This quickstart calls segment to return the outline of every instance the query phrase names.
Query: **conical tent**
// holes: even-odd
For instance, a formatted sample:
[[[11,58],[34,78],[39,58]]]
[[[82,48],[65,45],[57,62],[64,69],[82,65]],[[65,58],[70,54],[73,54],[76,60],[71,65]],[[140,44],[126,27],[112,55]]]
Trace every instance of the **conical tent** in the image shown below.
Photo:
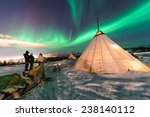
[[[76,58],[71,52],[68,57],[68,59],[75,60]]]
[[[98,30],[96,34],[89,45],[85,50],[78,60],[75,65],[75,68],[80,70],[83,71],[87,72],[104,73],[124,73],[132,71],[146,72],[150,72],[150,69],[141,62],[135,58],[119,46],[102,32],[103,31]]]

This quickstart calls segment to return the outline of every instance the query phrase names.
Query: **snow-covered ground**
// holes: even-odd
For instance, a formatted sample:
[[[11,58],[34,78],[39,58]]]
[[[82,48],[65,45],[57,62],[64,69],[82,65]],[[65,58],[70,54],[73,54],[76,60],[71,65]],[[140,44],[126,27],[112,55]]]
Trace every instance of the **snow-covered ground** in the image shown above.
[[[89,99],[87,100],[96,99],[130,99],[128,100],[137,99],[150,99],[150,73],[130,73],[122,75],[104,75],[91,73],[87,73],[75,70],[72,66],[67,66],[68,61],[67,60],[63,60],[63,61],[47,63],[44,66],[46,77],[48,80],[44,83],[46,84],[41,84],[29,92],[20,99],[35,100],[40,100],[40,99],[51,100],[55,99],[70,100],[78,99],[80,100]],[[24,69],[24,65],[14,65],[16,66],[6,67],[0,67],[0,75],[4,75],[14,73],[21,73]],[[143,60],[146,64],[150,64],[150,57],[143,57],[142,62]]]
[[[77,100],[108,99],[130,99],[128,100],[137,99],[150,99],[150,73],[130,73],[122,75],[100,75],[88,73],[83,72],[75,70],[74,68],[70,66],[60,69],[55,66],[59,65],[65,65],[67,61],[61,61],[57,63],[53,62],[54,63],[47,63],[47,65],[45,65],[45,69],[47,78],[52,79],[50,78],[54,79],[47,82],[43,85],[41,85],[35,88],[27,94],[22,97],[22,99],[33,99],[31,100],[38,99],[45,99],[49,100],[50,99],[73,100]]]
[[[23,70],[24,72],[24,65],[22,64],[18,65],[16,65],[8,66],[0,67],[0,76],[2,76],[14,73],[22,73]]]
[[[150,64],[150,57],[143,57],[143,59],[141,61],[147,64]]]
[[[19,64],[21,65],[15,65],[5,66],[1,66],[0,69],[0,76],[2,76],[11,74],[16,73],[20,74],[21,73],[24,71],[24,66],[26,65],[22,64]],[[36,63],[35,66],[37,65]]]

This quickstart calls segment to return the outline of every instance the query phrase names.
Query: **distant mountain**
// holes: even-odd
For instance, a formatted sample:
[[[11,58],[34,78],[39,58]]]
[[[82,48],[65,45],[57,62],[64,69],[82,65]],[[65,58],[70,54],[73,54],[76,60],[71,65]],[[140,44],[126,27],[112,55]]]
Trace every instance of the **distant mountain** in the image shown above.
[[[150,52],[150,45],[148,46],[149,45],[145,46],[138,47],[128,48],[123,48],[126,50],[130,50],[134,52]]]

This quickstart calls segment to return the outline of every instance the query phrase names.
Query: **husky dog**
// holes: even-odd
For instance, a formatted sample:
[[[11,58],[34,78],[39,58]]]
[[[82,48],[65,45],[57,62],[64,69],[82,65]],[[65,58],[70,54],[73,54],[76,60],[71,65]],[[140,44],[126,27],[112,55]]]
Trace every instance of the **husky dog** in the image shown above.
[[[28,74],[32,76],[33,76],[33,80],[35,81],[37,76],[39,75],[40,77],[40,81],[44,81],[45,79],[44,69],[43,65],[39,65],[41,66],[37,66],[33,68],[33,69],[28,71]]]

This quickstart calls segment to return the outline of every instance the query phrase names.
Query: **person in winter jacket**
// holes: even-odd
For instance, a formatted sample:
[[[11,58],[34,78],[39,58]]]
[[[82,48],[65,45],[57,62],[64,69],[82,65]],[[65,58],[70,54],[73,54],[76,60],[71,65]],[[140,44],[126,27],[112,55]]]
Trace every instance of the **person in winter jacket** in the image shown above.
[[[29,61],[29,51],[27,51],[23,54],[25,61],[25,71],[28,71]]]
[[[34,61],[35,58],[34,57],[32,53],[31,53],[29,57],[30,69],[31,71],[33,69]]]
[[[38,66],[43,65],[45,59],[44,58],[42,54],[43,53],[40,53],[37,59],[37,61],[39,64],[40,65]]]

